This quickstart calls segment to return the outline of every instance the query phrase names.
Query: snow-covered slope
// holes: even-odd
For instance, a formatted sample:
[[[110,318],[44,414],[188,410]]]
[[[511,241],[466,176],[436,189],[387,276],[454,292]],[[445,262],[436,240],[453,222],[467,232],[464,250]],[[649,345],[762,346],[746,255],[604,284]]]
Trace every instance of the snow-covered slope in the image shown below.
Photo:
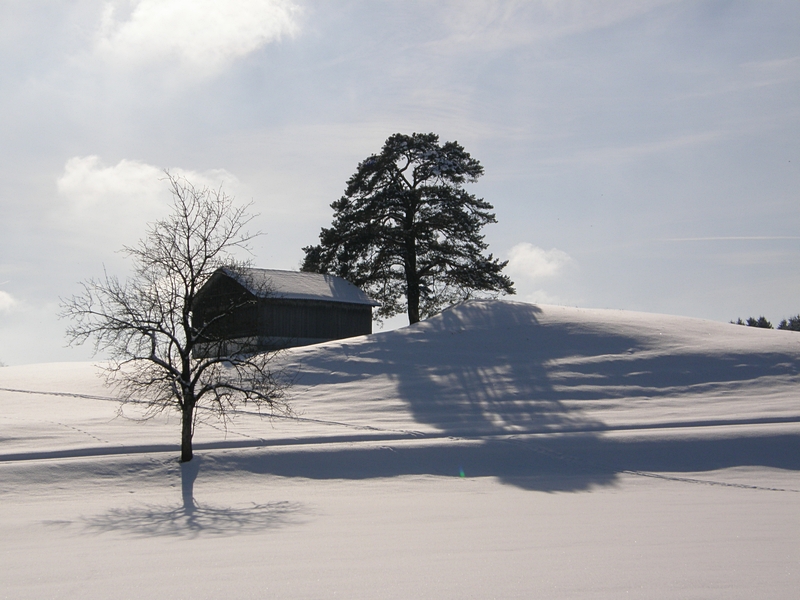
[[[475,300],[409,328],[288,351],[282,362],[292,378],[295,417],[266,420],[242,410],[227,429],[212,421],[197,426],[198,460],[177,465],[178,419],[168,415],[140,423],[136,406],[125,407],[125,419],[90,363],[50,364],[0,368],[0,534],[6,554],[0,570],[0,597],[235,597],[579,597],[706,598],[793,597],[800,580],[800,522],[797,518],[800,459],[800,335],[671,316]]]
[[[670,424],[691,425],[723,420],[800,418],[800,408],[790,401],[800,377],[800,336],[793,332],[763,330],[688,318],[607,310],[594,310],[494,301],[474,301],[453,308],[436,317],[408,328],[346,342],[339,342],[296,351],[294,355],[306,410],[332,417],[353,409],[346,420],[374,424],[395,420],[394,425],[457,434],[592,430]]]
[[[794,400],[800,376],[800,336],[795,332],[763,330],[688,318],[607,310],[595,310],[494,301],[472,301],[453,308],[432,319],[404,329],[288,351],[283,362],[287,377],[293,379],[294,409],[299,419],[265,421],[243,411],[227,432],[212,420],[195,435],[197,444],[257,445],[266,441],[279,442],[284,436],[313,438],[415,435],[479,436],[555,432],[589,432],[666,427],[793,422],[800,420],[800,408]],[[164,418],[146,424],[115,417],[119,406],[91,363],[61,363],[0,369],[5,439],[0,456],[71,449],[104,453],[102,449],[142,451],[175,443],[174,421]],[[137,417],[136,407],[128,407],[126,415]]]

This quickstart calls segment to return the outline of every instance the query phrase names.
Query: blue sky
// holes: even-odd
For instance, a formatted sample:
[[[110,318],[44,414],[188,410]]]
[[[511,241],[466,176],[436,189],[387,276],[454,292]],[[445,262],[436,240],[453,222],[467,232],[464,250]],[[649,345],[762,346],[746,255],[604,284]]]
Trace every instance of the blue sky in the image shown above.
[[[64,348],[64,322],[57,320],[58,300],[77,291],[77,282],[107,271],[125,276],[127,265],[117,250],[142,236],[147,222],[163,214],[166,187],[159,174],[164,168],[225,189],[261,213],[254,226],[266,233],[254,245],[255,265],[293,270],[331,217],[330,203],[339,197],[359,161],[378,150],[391,133],[435,132],[444,140],[457,140],[483,164],[487,174],[470,190],[494,204],[498,222],[484,230],[492,252],[507,260],[521,300],[677,314],[719,320],[763,314],[775,322],[800,311],[800,5],[795,2],[578,1],[326,2],[256,0],[6,1],[0,4],[0,359],[7,364],[87,359],[89,348]]]

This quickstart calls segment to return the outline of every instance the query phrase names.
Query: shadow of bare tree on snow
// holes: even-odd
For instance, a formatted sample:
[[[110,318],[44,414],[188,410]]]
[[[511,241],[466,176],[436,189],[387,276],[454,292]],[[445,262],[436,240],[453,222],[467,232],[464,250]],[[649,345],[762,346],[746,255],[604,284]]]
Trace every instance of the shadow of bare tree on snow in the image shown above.
[[[257,532],[289,524],[302,509],[301,504],[284,501],[256,504],[241,508],[215,506],[197,502],[194,497],[194,486],[201,464],[201,458],[196,456],[191,462],[181,464],[181,486],[182,504],[177,506],[159,505],[147,505],[113,509],[103,514],[83,519],[83,524],[88,531],[99,533],[115,531],[143,537],[161,536],[191,538],[203,536],[227,536]]]

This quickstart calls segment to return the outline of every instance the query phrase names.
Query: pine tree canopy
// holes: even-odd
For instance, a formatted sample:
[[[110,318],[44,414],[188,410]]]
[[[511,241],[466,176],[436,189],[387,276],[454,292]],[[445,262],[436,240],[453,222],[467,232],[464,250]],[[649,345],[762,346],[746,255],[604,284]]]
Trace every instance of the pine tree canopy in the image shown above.
[[[782,319],[777,328],[783,330],[800,331],[800,314],[791,317],[788,319]]]
[[[382,305],[376,315],[379,319],[407,311],[410,324],[435,314],[448,305],[482,294],[514,293],[513,282],[501,270],[508,264],[484,253],[488,247],[481,232],[483,225],[496,222],[492,205],[465,190],[464,183],[474,183],[483,173],[483,167],[455,141],[440,145],[437,134],[395,134],[387,139],[380,154],[371,156],[359,164],[356,173],[349,179],[344,196],[332,204],[334,215],[332,226],[321,230],[320,244],[303,248],[305,255],[302,271],[337,274],[361,287]]]

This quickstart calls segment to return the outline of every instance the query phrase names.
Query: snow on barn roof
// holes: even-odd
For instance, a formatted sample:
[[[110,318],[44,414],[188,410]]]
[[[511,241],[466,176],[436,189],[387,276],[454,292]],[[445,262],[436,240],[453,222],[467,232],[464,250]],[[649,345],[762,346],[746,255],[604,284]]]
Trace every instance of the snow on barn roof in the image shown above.
[[[325,274],[254,268],[245,268],[233,270],[224,268],[219,270],[235,280],[253,294],[260,297],[268,296],[289,299],[312,300],[379,306],[379,304],[370,298],[359,288],[341,277]]]

